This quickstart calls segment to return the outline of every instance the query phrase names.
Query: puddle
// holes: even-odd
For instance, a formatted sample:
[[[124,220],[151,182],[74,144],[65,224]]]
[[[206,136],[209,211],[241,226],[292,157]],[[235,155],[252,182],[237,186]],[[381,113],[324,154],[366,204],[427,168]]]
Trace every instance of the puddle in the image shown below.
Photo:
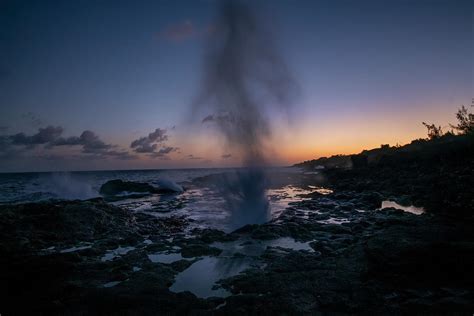
[[[341,225],[341,224],[350,222],[350,220],[346,218],[330,218],[326,220],[323,220],[317,221],[318,223],[325,224],[330,224]]]
[[[319,215],[323,213],[317,210],[316,210],[308,209],[310,210],[302,209],[295,209],[295,215],[299,218],[300,218],[308,220],[309,219],[311,215],[316,214],[314,215]]]
[[[390,208],[390,207],[402,210],[406,212],[411,213],[416,215],[420,215],[424,213],[426,213],[425,212],[424,208],[420,207],[410,206],[403,206],[393,201],[385,200],[387,201],[383,201],[380,209],[386,208]]]
[[[273,240],[266,240],[240,239],[236,241],[228,242],[216,242],[211,244],[211,246],[223,250],[220,256],[221,257],[227,256],[228,257],[232,256],[236,254],[241,254],[247,256],[253,257],[257,257],[263,254],[267,247],[279,247],[297,251],[302,250],[306,250],[312,252],[314,251],[309,245],[310,242],[300,242],[296,241],[292,238],[288,237],[283,237]]]
[[[273,218],[278,218],[285,209],[289,207],[290,203],[297,202],[305,200],[310,200],[310,197],[303,197],[300,195],[312,194],[310,193],[317,192],[324,195],[332,193],[333,191],[325,188],[313,186],[307,186],[311,189],[305,189],[289,185],[279,189],[271,189],[267,190],[267,195],[270,203],[271,213]]]
[[[243,258],[204,257],[203,259],[194,263],[187,269],[177,275],[175,283],[170,287],[170,291],[177,293],[185,291],[189,291],[201,298],[216,297],[226,297],[232,294],[230,292],[222,288],[218,288],[215,284],[219,280],[228,278],[236,275],[248,268],[251,263],[251,259]]]
[[[77,251],[91,248],[93,246],[91,245],[86,245],[82,246],[76,246],[69,248],[61,250],[60,253],[68,253]]]
[[[113,260],[114,258],[119,257],[126,254],[131,251],[135,249],[135,247],[130,246],[128,247],[119,247],[113,250],[108,250],[107,252],[101,259],[102,262],[109,261]]]
[[[121,281],[111,281],[113,282],[109,282],[102,285],[102,287],[107,288],[113,287],[121,283]]]
[[[327,195],[332,193],[335,191],[321,187],[318,187],[310,185],[308,187],[312,189],[314,191],[312,192],[317,192],[323,195]]]
[[[153,254],[149,254],[148,257],[152,262],[157,263],[163,263],[167,264],[175,262],[181,260],[191,260],[195,258],[186,258],[182,257],[181,253],[157,253]]]
[[[314,252],[314,250],[310,247],[309,242],[300,242],[296,241],[292,238],[287,237],[283,237],[278,239],[266,242],[267,246],[284,248],[298,251],[303,250]]]
[[[214,242],[210,246],[221,249],[222,253],[217,257],[204,257],[200,260],[194,263],[187,269],[177,275],[175,283],[170,287],[170,291],[177,292],[189,291],[199,297],[204,298],[215,296],[220,297],[228,297],[231,293],[224,289],[216,287],[216,282],[236,275],[250,267],[256,267],[263,268],[257,257],[263,254],[268,247],[279,247],[294,250],[315,251],[309,246],[309,242],[300,242],[288,237],[284,237],[273,240],[263,240],[244,239],[228,242]],[[171,254],[158,254],[157,260],[166,260],[171,262],[183,259],[179,253],[173,253]]]

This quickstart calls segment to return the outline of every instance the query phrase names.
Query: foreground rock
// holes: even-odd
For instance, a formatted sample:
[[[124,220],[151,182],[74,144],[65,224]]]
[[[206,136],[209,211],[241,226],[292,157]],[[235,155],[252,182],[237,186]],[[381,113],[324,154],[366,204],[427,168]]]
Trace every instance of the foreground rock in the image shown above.
[[[56,201],[32,204],[0,206],[0,292],[4,314],[115,314],[119,315],[246,314],[286,315],[301,314],[394,314],[414,313],[431,314],[470,314],[474,308],[474,237],[473,222],[468,219],[459,220],[438,215],[426,214],[419,216],[391,208],[377,210],[383,194],[372,191],[362,192],[340,190],[336,193],[313,195],[310,199],[295,203],[274,220],[264,225],[248,225],[230,234],[212,229],[189,229],[189,220],[177,217],[157,217],[112,206],[100,199],[64,202]],[[178,275],[200,260],[211,257],[222,258],[230,270],[235,262],[251,262],[241,274],[223,278],[214,286],[221,286],[233,295],[226,297],[200,298],[190,292],[173,293],[170,289]],[[152,258],[158,254],[181,254],[176,261],[161,262]],[[298,248],[277,241],[291,240]],[[348,221],[337,222],[338,217]]]
[[[172,235],[177,236],[182,234],[187,225],[187,221],[181,218],[171,217],[159,219],[149,215],[129,212],[107,204],[101,198],[87,201],[60,201],[0,206],[0,294],[2,298],[2,313],[11,314],[37,313],[44,314],[97,314],[104,308],[103,312],[114,313],[120,308],[142,306],[145,311],[160,303],[160,310],[173,309],[177,307],[181,296],[170,293],[167,289],[176,274],[192,262],[174,266],[151,263],[146,254],[154,251],[172,249],[173,245],[166,240]],[[187,308],[183,300],[178,310],[185,312]],[[120,304],[113,303],[117,297],[123,297]],[[125,289],[119,285],[127,279]],[[154,294],[164,292],[158,300]]]

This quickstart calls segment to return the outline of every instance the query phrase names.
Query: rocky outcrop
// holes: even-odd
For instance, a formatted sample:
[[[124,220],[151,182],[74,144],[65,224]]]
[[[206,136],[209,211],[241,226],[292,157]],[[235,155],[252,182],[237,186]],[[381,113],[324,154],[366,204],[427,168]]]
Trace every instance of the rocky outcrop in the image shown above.
[[[99,191],[100,194],[107,197],[116,196],[121,194],[134,195],[143,195],[155,193],[162,194],[167,193],[171,193],[182,192],[182,187],[180,191],[171,187],[155,187],[147,183],[143,183],[130,181],[125,181],[118,179],[108,181],[102,185]]]
[[[415,215],[392,208],[378,209],[387,192],[380,185],[374,190],[358,190],[358,186],[370,186],[366,178],[350,179],[341,176],[342,183],[333,193],[312,195],[292,204],[277,219],[262,225],[248,225],[228,234],[215,229],[192,228],[192,220],[170,214],[157,216],[128,210],[108,204],[102,199],[83,201],[60,201],[0,206],[0,296],[4,299],[2,309],[6,314],[46,313],[51,314],[223,314],[335,314],[342,315],[371,313],[378,314],[470,314],[474,308],[474,237],[473,222],[466,217],[461,220],[436,214]],[[225,298],[199,298],[190,292],[173,293],[170,289],[179,273],[206,257],[223,258],[230,268],[237,262],[251,262],[246,270],[231,277],[222,277],[215,286],[221,286],[233,295]],[[175,262],[160,262],[149,257],[159,253],[178,257]],[[305,246],[298,249],[276,242],[283,239]],[[225,249],[225,244],[234,246]]]

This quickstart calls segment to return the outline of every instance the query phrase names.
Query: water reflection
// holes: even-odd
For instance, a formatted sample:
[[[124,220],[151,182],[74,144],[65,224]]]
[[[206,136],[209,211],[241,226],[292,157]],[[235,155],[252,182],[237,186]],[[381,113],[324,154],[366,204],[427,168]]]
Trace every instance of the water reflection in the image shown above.
[[[243,258],[204,257],[204,258],[194,263],[187,269],[177,275],[175,283],[170,288],[171,291],[176,292],[190,291],[198,297],[205,298],[216,296],[217,297],[228,297],[231,293],[224,289],[216,286],[215,284],[218,280],[227,278],[238,274],[250,266],[251,260]]]
[[[387,200],[382,202],[381,209],[386,208],[394,208],[402,210],[416,215],[420,215],[424,213],[426,213],[425,212],[424,208],[420,207],[410,206],[403,206],[393,201]]]
[[[210,246],[221,249],[222,253],[217,257],[204,257],[190,266],[190,267],[177,275],[175,283],[170,287],[170,291],[177,292],[189,291],[199,297],[205,298],[214,296],[225,297],[230,295],[231,293],[215,284],[220,280],[234,276],[251,267],[257,268],[261,268],[265,265],[257,259],[269,247],[279,247],[299,251],[314,251],[309,245],[310,242],[300,242],[288,237],[284,237],[273,240],[265,240],[241,239],[230,242],[214,242]]]
[[[181,253],[157,253],[153,254],[147,255],[151,262],[158,263],[163,263],[167,264],[175,262],[181,260],[192,260],[182,257]]]
[[[192,188],[179,195],[153,195],[136,199],[123,200],[112,203],[133,212],[139,212],[158,217],[180,216],[184,216],[192,220],[190,230],[197,227],[202,228],[213,228],[229,232],[233,230],[230,224],[231,214],[221,193],[210,188]],[[293,203],[304,200],[311,200],[311,194],[316,192],[325,195],[332,193],[330,189],[314,186],[309,186],[305,188],[289,185],[276,189],[267,189],[267,196],[270,205],[271,215],[273,219],[278,218],[286,208],[287,208]]]

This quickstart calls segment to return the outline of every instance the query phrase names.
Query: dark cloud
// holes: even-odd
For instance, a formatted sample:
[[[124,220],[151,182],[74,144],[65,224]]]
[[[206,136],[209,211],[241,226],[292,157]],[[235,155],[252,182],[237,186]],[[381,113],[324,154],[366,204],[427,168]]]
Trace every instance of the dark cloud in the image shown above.
[[[160,144],[168,140],[168,137],[165,129],[158,128],[153,132],[148,135],[149,136],[139,138],[139,139],[133,141],[130,146],[135,152],[140,153],[155,153],[158,148],[158,144]]]
[[[168,146],[164,143],[168,140],[167,130],[158,128],[153,132],[148,135],[149,136],[139,138],[133,141],[130,146],[136,153],[146,153],[150,157],[163,159],[167,158],[167,155],[173,152],[178,152],[180,148]]]
[[[174,151],[176,151],[179,149],[176,147],[171,147],[167,146],[169,147],[164,147],[159,150],[158,153],[161,154],[166,154],[170,153]]]
[[[85,130],[79,137],[74,136],[66,138],[58,138],[55,142],[51,143],[48,147],[62,146],[82,146],[82,153],[89,154],[97,157],[95,158],[102,158],[111,157],[119,159],[133,159],[137,157],[135,155],[131,155],[128,151],[122,150],[115,151],[116,145],[108,144],[103,141],[93,132],[89,130]]]
[[[0,134],[6,133],[8,131],[9,127],[7,126],[0,126]]]
[[[109,157],[117,159],[133,159],[137,156],[131,155],[128,151],[117,149],[117,145],[108,144],[99,138],[94,132],[87,130],[83,132],[80,136],[62,137],[63,128],[59,126],[49,126],[45,128],[39,128],[37,133],[33,135],[27,135],[24,133],[19,133],[11,135],[0,136],[0,151],[2,158],[10,158],[17,157],[23,154],[27,151],[34,148],[39,145],[44,145],[44,149],[52,149],[56,147],[67,146],[82,146],[81,154],[86,154],[87,158],[96,159],[101,159]]]
[[[38,133],[34,134],[35,135],[28,136],[23,133],[19,133],[12,135],[8,136],[10,141],[11,145],[20,146],[34,146],[42,144],[46,144],[54,141],[60,137],[63,131],[63,128],[59,126],[55,127],[53,126],[49,126],[45,128],[39,128]]]
[[[227,159],[232,157],[232,155],[230,154],[224,154],[220,157],[223,159]]]
[[[86,130],[79,137],[75,136],[70,137],[66,138],[59,138],[54,142],[49,145],[50,147],[59,146],[83,146],[83,153],[93,153],[102,152],[114,147],[114,145],[107,144],[103,141],[92,131]]]

